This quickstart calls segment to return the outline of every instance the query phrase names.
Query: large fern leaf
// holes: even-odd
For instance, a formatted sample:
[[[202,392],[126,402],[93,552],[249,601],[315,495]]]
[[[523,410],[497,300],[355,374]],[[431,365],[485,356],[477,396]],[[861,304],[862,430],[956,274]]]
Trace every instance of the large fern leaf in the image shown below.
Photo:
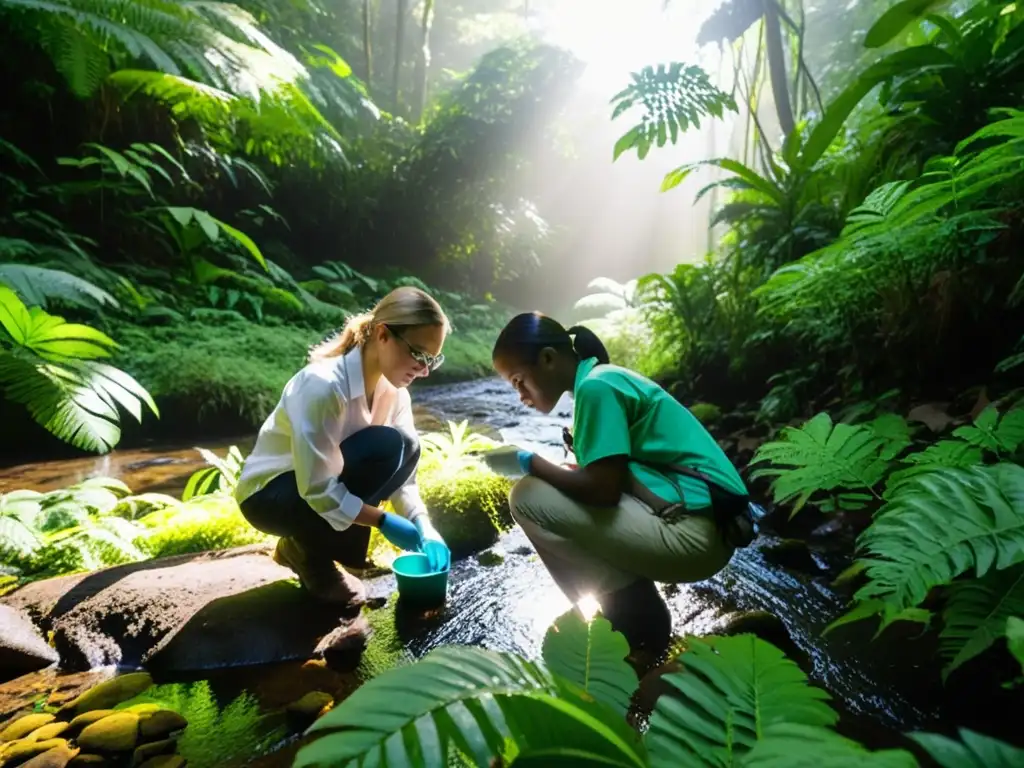
[[[764,735],[744,758],[742,762],[743,768],[918,768],[918,762],[910,752],[897,749],[871,752],[862,745],[825,728],[800,724],[778,723],[765,728]]]
[[[828,693],[809,685],[805,674],[778,649],[751,634],[731,637],[690,638],[688,650],[679,658],[685,672],[662,677],[675,690],[659,697],[646,738],[652,768],[682,768],[712,766],[732,766],[764,736],[768,727],[779,722],[813,726],[831,726],[838,720],[837,714],[825,703],[829,698]]]
[[[981,412],[971,426],[962,426],[953,431],[953,435],[972,445],[982,448],[998,455],[1013,454],[1024,441],[1024,409],[1011,410],[1001,416],[994,405],[990,405]]]
[[[960,666],[981,653],[1006,634],[1007,620],[1011,617],[1024,615],[1024,564],[1002,570],[990,571],[984,578],[959,581],[952,584],[943,615],[944,626],[940,636],[942,654],[949,660],[943,671],[944,678]]]
[[[1024,561],[1024,466],[1000,464],[989,467],[939,470],[915,477],[899,487],[858,540],[858,549],[865,553],[867,583],[856,594],[858,600],[879,600],[895,612],[918,605],[933,587],[948,583],[961,574],[972,570],[979,579],[990,571],[1005,569]]]
[[[107,306],[117,307],[118,303],[115,298],[106,291],[88,281],[64,271],[23,264],[7,263],[0,265],[0,283],[4,283],[18,293],[26,304],[39,306],[45,309],[49,300],[55,299],[92,308]]]
[[[939,734],[918,733],[910,734],[910,738],[922,746],[941,768],[1018,768],[1024,764],[1024,750],[1005,743],[991,737],[964,729],[959,729],[960,742]]]
[[[107,356],[117,345],[104,334],[87,326],[65,322],[62,318],[48,314],[38,307],[27,308],[10,288],[0,284],[0,342],[5,342],[11,349],[0,348],[0,385],[9,399],[26,407],[36,421],[59,438],[86,450],[105,452],[111,449],[120,438],[118,405],[124,408],[137,420],[141,420],[143,403],[156,415],[157,408],[148,392],[129,375],[96,359]]]
[[[499,701],[507,696],[556,694],[556,682],[545,669],[514,656],[472,647],[436,649],[413,665],[392,669],[370,680],[319,720],[307,732],[315,739],[300,750],[294,763],[295,768],[373,764],[378,766],[443,765],[450,745],[454,744],[479,765],[486,765],[504,749],[506,739],[512,736]]]
[[[629,653],[629,646],[623,635],[613,631],[610,622],[601,616],[586,622],[574,611],[569,611],[558,618],[545,635],[542,652],[545,663],[552,672],[610,707],[621,715],[625,715],[638,684],[637,672],[624,660]]]
[[[889,465],[882,455],[891,442],[865,425],[833,424],[829,414],[821,412],[801,427],[786,427],[782,433],[782,439],[765,443],[757,451],[751,464],[770,462],[773,466],[758,468],[752,473],[753,477],[774,477],[772,487],[775,503],[787,503],[795,499],[794,512],[798,510],[817,492],[841,489],[871,491],[884,477]]]

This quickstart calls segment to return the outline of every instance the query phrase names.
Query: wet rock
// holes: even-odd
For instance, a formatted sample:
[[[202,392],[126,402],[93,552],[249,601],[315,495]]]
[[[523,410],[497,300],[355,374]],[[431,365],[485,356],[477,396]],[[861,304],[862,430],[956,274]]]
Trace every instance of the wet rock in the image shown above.
[[[26,612],[7,605],[0,605],[0,625],[4,628],[0,638],[0,683],[49,666],[57,662],[59,657],[55,649],[49,646]]]
[[[334,700],[331,694],[321,691],[310,691],[296,701],[290,704],[286,708],[287,712],[306,718],[315,718],[326,707],[332,705]]]
[[[135,713],[121,711],[115,713],[87,726],[77,738],[78,745],[86,751],[106,753],[117,752],[127,752],[132,750],[137,746],[139,735],[139,716]]]
[[[64,739],[52,739],[45,741],[32,741],[21,739],[4,745],[1,755],[5,761],[2,765],[19,765],[30,759],[54,749],[67,748],[69,743]]]
[[[336,669],[350,669],[355,667],[358,662],[372,632],[371,628],[365,616],[361,614],[348,622],[342,623],[322,638],[314,649],[312,655],[315,659],[323,659],[329,667]]]
[[[817,573],[820,569],[813,557],[806,543],[798,539],[781,539],[765,546],[762,550],[765,560],[775,565],[801,572],[813,574]]]
[[[20,768],[66,768],[77,753],[78,749],[73,749],[66,745],[49,750],[37,756],[22,764]]]
[[[69,728],[69,732],[73,734],[79,732],[87,726],[115,713],[114,709],[98,709],[92,710],[76,716],[70,721]]]
[[[62,736],[70,727],[69,722],[52,722],[33,731],[28,738],[34,741],[44,741]]]
[[[114,664],[180,672],[308,658],[322,637],[354,619],[356,611],[341,615],[338,607],[317,601],[295,583],[292,572],[272,562],[267,544],[229,550],[177,556],[106,569],[72,579],[57,579],[31,584],[4,598],[2,602],[37,616],[43,625],[50,625],[63,668],[76,670]]]
[[[109,764],[108,760],[102,756],[90,754],[82,754],[80,753],[71,760],[68,764],[68,768],[103,768]]]
[[[480,565],[489,567],[503,564],[506,556],[501,546],[495,546],[481,552],[477,556],[477,561]]]
[[[175,751],[176,745],[176,739],[165,739],[140,745],[133,753],[132,764],[136,766],[144,763],[148,760],[158,756],[171,754]]]
[[[180,714],[171,710],[162,709],[156,712],[140,714],[140,735],[143,741],[163,738],[175,732],[186,728],[188,724],[187,720]]]
[[[23,739],[31,734],[36,730],[54,721],[56,715],[45,713],[32,713],[19,717],[0,730],[0,742],[5,742]]]
[[[95,710],[109,710],[119,704],[136,696],[149,688],[153,685],[153,680],[149,673],[143,672],[137,672],[121,675],[101,683],[85,692],[62,707],[62,711],[66,711],[78,715]]]
[[[141,764],[138,768],[183,768],[186,764],[185,759],[177,755],[163,755],[152,758]]]
[[[732,636],[744,634],[751,634],[777,647],[789,657],[797,661],[804,654],[792,639],[787,628],[780,618],[768,611],[736,611],[720,617],[709,634]]]

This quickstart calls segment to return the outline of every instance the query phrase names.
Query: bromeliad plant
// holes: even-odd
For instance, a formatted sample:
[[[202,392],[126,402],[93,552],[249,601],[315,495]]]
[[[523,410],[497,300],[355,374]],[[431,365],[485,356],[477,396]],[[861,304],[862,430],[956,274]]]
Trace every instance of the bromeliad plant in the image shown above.
[[[919,763],[909,752],[897,749],[872,752],[833,731],[839,715],[828,705],[829,694],[810,685],[802,671],[773,646],[753,636],[689,638],[680,662],[684,671],[663,676],[669,690],[659,698],[645,735],[628,726],[625,716],[637,684],[636,674],[624,660],[629,648],[603,617],[587,622],[571,611],[556,621],[545,636],[541,662],[475,647],[442,647],[411,664],[392,669],[369,681],[320,719],[307,731],[311,741],[299,751],[293,768],[356,766],[617,766],[623,768],[722,768],[726,766],[765,768],[867,765],[912,768]],[[930,733],[911,736],[945,768],[967,768],[984,756],[984,765],[1009,767],[1024,757],[1024,752],[979,734],[961,731],[962,743]]]

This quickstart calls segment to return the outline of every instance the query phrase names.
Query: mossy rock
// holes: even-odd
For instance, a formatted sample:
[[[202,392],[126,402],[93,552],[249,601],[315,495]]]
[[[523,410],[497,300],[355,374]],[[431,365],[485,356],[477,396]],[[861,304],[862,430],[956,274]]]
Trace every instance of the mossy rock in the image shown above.
[[[102,719],[116,712],[112,709],[95,709],[78,715],[71,720],[69,726],[69,732],[73,734],[80,731],[87,726]]]
[[[708,426],[718,422],[722,416],[721,408],[713,404],[704,402],[693,403],[689,408],[690,411],[703,425]]]
[[[56,716],[46,713],[33,713],[24,715],[16,719],[0,731],[0,742],[8,742],[23,739],[31,734],[36,730],[54,721]]]
[[[3,766],[19,765],[30,759],[43,754],[53,749],[68,748],[68,741],[64,739],[52,739],[44,741],[31,741],[27,739],[20,739],[3,745],[0,749],[0,756],[3,760]]]
[[[140,714],[140,721],[139,726],[140,736],[143,741],[162,738],[187,727],[188,723],[185,717],[174,711],[161,708],[159,711],[144,713]]]
[[[66,704],[61,710],[80,714],[91,710],[111,708],[138,695],[153,685],[152,677],[147,672],[137,672],[118,676],[95,686]]]
[[[139,714],[121,711],[110,715],[87,726],[77,738],[77,743],[84,749],[91,752],[111,753],[132,751],[137,745],[139,738]]]
[[[102,756],[91,754],[84,754],[80,753],[68,763],[68,768],[104,768],[110,764],[109,760]]]
[[[132,765],[138,766],[155,757],[174,753],[177,743],[175,739],[166,739],[143,744],[136,748],[133,754]]]
[[[446,542],[454,558],[462,557],[488,548],[498,541],[499,531],[512,526],[508,502],[508,494],[512,484],[508,479],[492,473],[475,461],[457,461],[444,466],[426,464],[420,471],[419,484],[422,497],[430,513],[430,520]]]
[[[27,738],[36,741],[44,741],[62,736],[70,727],[70,723],[61,721],[49,723],[33,731]]]
[[[22,764],[20,768],[67,768],[70,762],[77,754],[78,750],[65,745],[51,749],[33,758]]]
[[[286,709],[288,712],[302,717],[313,718],[317,716],[324,708],[333,704],[334,699],[331,694],[321,691],[310,691],[297,700],[288,705]]]
[[[186,761],[180,755],[162,755],[151,758],[137,767],[139,768],[184,768]]]

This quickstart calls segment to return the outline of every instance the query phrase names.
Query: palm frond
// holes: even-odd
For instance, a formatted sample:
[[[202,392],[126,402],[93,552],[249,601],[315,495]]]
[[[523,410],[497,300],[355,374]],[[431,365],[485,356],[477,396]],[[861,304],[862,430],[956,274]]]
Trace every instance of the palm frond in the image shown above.
[[[0,283],[4,283],[17,292],[26,305],[36,305],[46,309],[48,300],[57,299],[70,303],[88,307],[118,306],[118,302],[111,294],[87,280],[64,271],[31,265],[11,263],[2,263],[0,267]]]

